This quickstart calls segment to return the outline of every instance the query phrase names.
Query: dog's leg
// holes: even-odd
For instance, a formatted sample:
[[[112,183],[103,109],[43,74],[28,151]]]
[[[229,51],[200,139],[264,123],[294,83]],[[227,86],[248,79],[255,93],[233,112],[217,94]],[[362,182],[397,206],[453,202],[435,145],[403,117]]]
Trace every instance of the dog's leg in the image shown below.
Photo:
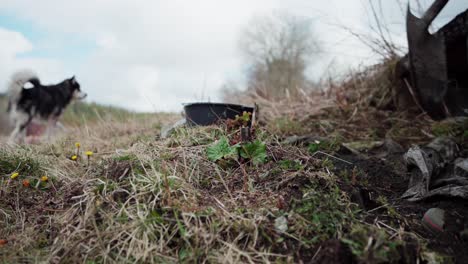
[[[26,135],[26,130],[27,126],[31,123],[32,119],[32,117],[28,117],[28,119],[20,126],[19,133],[20,139],[20,143],[25,143]]]
[[[57,121],[55,118],[49,118],[47,122],[46,133],[47,141],[50,143],[52,135],[53,134],[55,134],[55,130]]]
[[[27,123],[17,123],[9,138],[9,142],[12,143],[24,143],[25,136],[26,132],[26,128],[29,123],[30,122],[25,122]]]
[[[57,121],[56,126],[60,129],[61,129],[62,132],[68,132],[68,130],[61,122]]]
[[[18,123],[16,124],[14,129],[10,135],[8,142],[12,144],[15,143],[16,143],[16,141],[20,131],[20,126]]]
[[[26,131],[26,127],[28,126],[32,119],[33,118],[27,115],[18,115],[15,123],[15,127],[10,136],[9,141],[11,143],[23,143],[24,141]]]
[[[14,128],[12,132],[10,134],[8,141],[9,144],[11,144],[15,143],[17,137],[20,129],[20,122],[17,117],[17,113],[16,113],[15,109],[10,109],[9,118],[10,116],[10,121],[13,125],[14,123]]]

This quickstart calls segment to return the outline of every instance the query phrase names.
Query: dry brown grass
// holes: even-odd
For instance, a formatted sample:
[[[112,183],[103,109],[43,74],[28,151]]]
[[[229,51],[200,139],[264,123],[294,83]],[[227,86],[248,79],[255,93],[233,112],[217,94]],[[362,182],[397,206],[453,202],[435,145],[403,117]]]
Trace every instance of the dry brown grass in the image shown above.
[[[367,140],[382,140],[386,138],[390,138],[404,145],[426,142],[435,136],[430,129],[435,122],[423,112],[422,114],[415,104],[411,108],[412,98],[407,103],[406,108],[401,108],[402,85],[395,75],[397,56],[386,59],[379,64],[367,67],[355,72],[351,72],[339,80],[330,80],[321,84],[322,90],[315,90],[301,91],[302,96],[294,98],[267,98],[248,92],[240,92],[228,95],[231,101],[250,105],[258,104],[260,111],[260,122],[266,126],[270,132],[279,136],[304,135],[310,135],[320,137],[339,137],[346,141]]]
[[[136,119],[123,122],[100,122],[73,129],[53,143],[33,146],[0,146],[2,162],[7,162],[21,173],[15,180],[8,178],[13,169],[1,170],[0,239],[6,239],[9,243],[0,247],[0,257],[7,262],[96,263],[168,263],[181,262],[250,263],[309,261],[320,257],[320,243],[333,239],[344,239],[352,228],[373,236],[372,225],[361,224],[357,207],[351,203],[347,194],[339,189],[337,176],[330,172],[332,163],[310,156],[306,148],[279,145],[275,138],[259,129],[258,137],[267,143],[269,161],[263,165],[225,166],[208,161],[205,148],[226,132],[220,126],[180,130],[166,140],[158,139],[158,129],[163,121],[160,116],[144,120]],[[94,154],[89,162],[82,154],[78,161],[69,160],[76,150],[74,145],[77,141],[81,143],[81,151],[92,150]],[[49,175],[49,181],[40,188],[22,186],[21,181],[38,179],[42,175]],[[399,245],[400,237],[393,236],[374,251],[389,250],[387,242]],[[278,231],[274,222],[285,216],[288,227],[286,232]],[[248,191],[244,189],[244,175],[248,175]],[[388,229],[388,237],[394,232]],[[168,123],[172,118],[166,117]]]
[[[206,148],[227,133],[223,126],[199,128],[182,128],[167,139],[159,139],[159,128],[178,118],[170,115],[136,116],[123,120],[103,119],[72,128],[52,143],[29,146],[0,146],[0,195],[0,239],[6,239],[9,243],[0,247],[0,258],[8,262],[95,263],[172,263],[179,262],[240,263],[292,263],[324,260],[329,252],[336,257],[346,253],[333,251],[327,245],[345,245],[353,250],[350,256],[364,263],[394,263],[403,257],[407,241],[417,245],[416,256],[423,256],[425,247],[418,236],[406,231],[403,218],[393,212],[389,204],[381,204],[387,209],[369,221],[374,215],[363,211],[350,200],[350,190],[360,177],[354,169],[351,179],[334,173],[333,149],[343,141],[373,140],[391,137],[402,143],[423,141],[433,136],[432,123],[421,116],[413,120],[408,119],[413,113],[391,112],[391,82],[388,78],[391,64],[384,64],[351,76],[339,84],[328,83],[329,91],[321,93],[304,93],[300,99],[269,100],[255,95],[243,98],[243,102],[260,104],[260,125],[257,129],[257,138],[267,145],[268,162],[259,165],[215,163],[207,159]],[[311,134],[334,139],[327,150],[328,156],[315,155],[307,147],[282,145],[281,137],[295,134]],[[20,181],[37,179],[42,175],[49,175],[49,182],[40,188],[24,187]],[[89,162],[82,152],[78,161],[69,160],[75,153],[75,142],[81,142],[81,151],[92,150],[94,154]],[[285,220],[287,224],[286,231],[280,231],[275,223]],[[8,177],[16,170],[20,175],[15,181]]]

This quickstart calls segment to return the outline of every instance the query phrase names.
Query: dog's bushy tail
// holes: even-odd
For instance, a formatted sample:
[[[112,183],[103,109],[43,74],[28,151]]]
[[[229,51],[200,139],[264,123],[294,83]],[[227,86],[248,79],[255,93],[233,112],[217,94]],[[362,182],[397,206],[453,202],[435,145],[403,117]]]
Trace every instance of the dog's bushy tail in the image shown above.
[[[8,110],[9,112],[12,104],[16,104],[20,99],[20,97],[26,83],[30,83],[34,86],[36,86],[40,84],[40,80],[39,79],[35,73],[29,70],[23,70],[17,72],[13,74],[10,81],[8,85],[8,94],[9,100],[7,112]]]

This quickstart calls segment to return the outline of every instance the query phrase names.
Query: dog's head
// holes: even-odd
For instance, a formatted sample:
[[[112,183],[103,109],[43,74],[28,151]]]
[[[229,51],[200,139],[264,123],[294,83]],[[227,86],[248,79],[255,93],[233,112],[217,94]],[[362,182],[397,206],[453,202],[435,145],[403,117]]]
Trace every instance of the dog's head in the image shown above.
[[[80,90],[80,85],[76,80],[75,76],[74,76],[66,81],[69,83],[69,87],[71,87],[72,94],[73,99],[77,100],[81,100],[85,98],[88,95]]]

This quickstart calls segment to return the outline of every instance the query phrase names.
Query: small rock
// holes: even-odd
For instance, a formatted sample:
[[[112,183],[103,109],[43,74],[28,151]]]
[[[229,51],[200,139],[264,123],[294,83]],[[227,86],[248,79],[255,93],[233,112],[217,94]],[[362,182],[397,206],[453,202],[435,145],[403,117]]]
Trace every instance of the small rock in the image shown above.
[[[444,232],[445,222],[445,211],[439,208],[431,208],[425,213],[423,218],[422,221],[424,226],[430,230],[437,233],[438,232]]]
[[[288,229],[288,222],[285,216],[282,216],[275,219],[275,227],[276,231],[283,233],[287,231]]]
[[[468,242],[468,228],[466,229],[461,232],[460,231],[460,236],[463,241]]]

